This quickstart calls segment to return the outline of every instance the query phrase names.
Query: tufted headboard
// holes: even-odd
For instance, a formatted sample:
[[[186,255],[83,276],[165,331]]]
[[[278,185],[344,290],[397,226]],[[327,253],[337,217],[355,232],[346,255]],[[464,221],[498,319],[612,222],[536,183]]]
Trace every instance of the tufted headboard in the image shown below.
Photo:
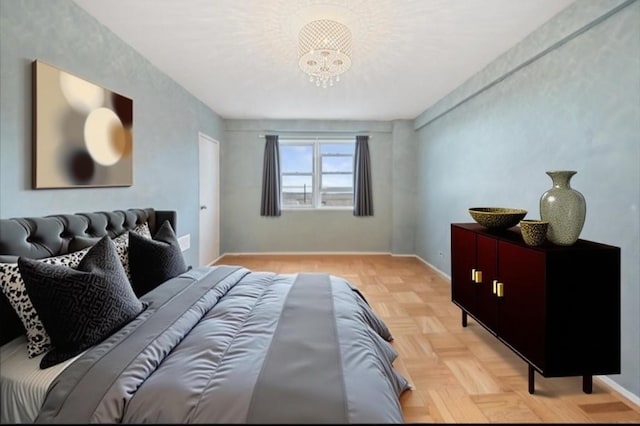
[[[69,252],[69,243],[75,237],[100,237],[107,235],[113,238],[144,223],[148,223],[152,235],[165,220],[169,221],[176,232],[176,212],[156,210],[152,208],[120,210],[109,212],[101,212],[51,215],[42,217],[33,217],[0,219],[0,262],[13,263],[21,256],[38,259],[62,255]],[[0,345],[12,339],[25,332],[20,321],[5,296],[0,290]]]

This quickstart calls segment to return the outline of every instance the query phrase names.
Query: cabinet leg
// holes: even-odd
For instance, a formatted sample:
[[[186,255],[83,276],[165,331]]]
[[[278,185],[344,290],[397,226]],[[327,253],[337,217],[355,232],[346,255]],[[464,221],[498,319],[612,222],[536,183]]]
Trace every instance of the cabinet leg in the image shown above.
[[[584,375],[583,378],[583,392],[587,394],[591,394],[593,386],[592,375]]]
[[[462,327],[467,327],[467,313],[464,311],[462,311]]]
[[[534,394],[535,387],[534,374],[535,371],[532,365],[528,365],[528,390],[529,394]]]

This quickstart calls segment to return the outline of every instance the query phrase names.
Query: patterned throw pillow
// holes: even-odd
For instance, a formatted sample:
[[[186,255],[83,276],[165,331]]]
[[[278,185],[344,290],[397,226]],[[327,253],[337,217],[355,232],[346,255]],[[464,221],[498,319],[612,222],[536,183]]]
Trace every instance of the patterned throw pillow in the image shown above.
[[[25,289],[25,285],[17,264],[0,263],[0,288],[19,317],[26,331],[28,356],[32,358],[45,352],[50,346],[50,339],[44,328],[42,323]],[[73,268],[78,265],[89,249],[85,249],[78,252],[71,253],[51,258],[43,259],[40,261],[50,264],[62,265]]]
[[[152,237],[149,226],[147,222],[143,223],[143,224],[136,226],[133,230],[135,233],[143,236],[149,239],[153,238]]]
[[[41,359],[40,368],[46,368],[69,359],[103,340],[136,317],[145,307],[135,295],[120,263],[113,242],[108,236],[105,236],[88,251],[76,269],[58,265],[53,265],[22,257],[18,259],[18,265],[25,283],[26,290],[51,339],[52,349]]]
[[[120,259],[125,271],[127,277],[131,282],[131,276],[129,262],[129,234],[132,233],[143,237],[150,240],[152,238],[148,224],[149,223],[143,223],[145,224],[139,225],[132,230],[132,232],[126,232],[117,237],[113,240],[115,245],[118,256]]]
[[[164,221],[159,229],[152,239],[145,238],[131,232],[129,236],[129,260],[131,271],[131,283],[137,296],[140,297],[153,289],[167,280],[183,273],[187,270],[182,252],[173,229],[168,221]]]
[[[38,260],[48,264],[65,266],[70,268],[74,268],[78,266],[82,260],[89,250],[88,248],[82,250],[55,257],[40,259]]]
[[[129,232],[125,232],[113,240],[118,258],[119,258],[124,270],[127,277],[130,281],[130,273],[128,253],[129,237]]]

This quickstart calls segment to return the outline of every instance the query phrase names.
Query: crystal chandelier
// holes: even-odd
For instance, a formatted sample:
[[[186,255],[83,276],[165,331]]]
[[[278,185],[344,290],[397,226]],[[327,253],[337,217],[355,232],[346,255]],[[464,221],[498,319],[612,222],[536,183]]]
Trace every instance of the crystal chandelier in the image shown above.
[[[331,86],[336,82],[340,81],[340,75],[349,69],[351,65],[352,41],[351,31],[343,24],[330,20],[323,19],[309,22],[299,31],[299,67],[310,76],[310,82],[315,82],[316,86],[326,87]]]

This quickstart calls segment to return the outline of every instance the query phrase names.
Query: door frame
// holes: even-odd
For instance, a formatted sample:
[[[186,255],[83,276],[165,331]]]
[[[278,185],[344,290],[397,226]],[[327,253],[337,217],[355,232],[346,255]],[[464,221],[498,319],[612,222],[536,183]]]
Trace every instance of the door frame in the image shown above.
[[[217,152],[217,164],[214,165],[215,169],[217,188],[215,188],[215,217],[213,225],[215,237],[214,241],[215,251],[215,255],[214,259],[208,259],[207,266],[216,261],[220,256],[220,183],[220,142],[214,138],[202,132],[198,132],[198,192],[198,234],[199,238],[198,249],[198,263],[202,265],[206,262],[203,258],[202,248],[203,244],[203,233],[201,219],[201,211],[202,201],[200,198],[200,189],[202,184],[201,179],[202,179],[200,167],[201,155],[201,142],[213,143]]]

